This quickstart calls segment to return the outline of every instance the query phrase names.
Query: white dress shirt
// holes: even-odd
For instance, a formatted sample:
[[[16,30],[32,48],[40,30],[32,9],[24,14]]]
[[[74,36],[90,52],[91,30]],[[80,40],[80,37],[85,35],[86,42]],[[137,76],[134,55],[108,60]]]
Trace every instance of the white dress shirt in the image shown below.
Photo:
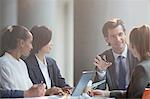
[[[128,86],[129,82],[129,72],[130,72],[128,59],[127,58],[127,53],[128,49],[126,44],[124,51],[123,50],[122,54],[118,54],[113,51],[113,53],[115,60],[116,72],[118,76],[119,70],[119,65],[118,67],[119,63],[119,62],[117,58],[119,57],[117,56],[121,56],[120,55],[124,57],[123,62],[125,63],[126,77],[126,88]],[[99,78],[102,79],[103,79],[106,74],[106,71],[100,71],[102,72],[98,72]]]
[[[125,65],[125,68],[124,66],[126,73],[126,88],[128,86],[129,82],[129,72],[130,72],[128,59],[127,58],[127,53],[128,49],[127,48],[127,44],[123,52],[121,53],[123,54],[118,54],[113,51],[113,54],[115,59],[116,73],[118,76],[119,74],[119,63],[118,56],[123,56],[124,58],[123,57],[122,61]]]
[[[48,89],[51,88],[51,81],[48,71],[46,59],[44,56],[44,63],[35,55],[38,62],[38,63],[43,75],[46,82],[47,87]]]
[[[23,60],[19,59],[20,60],[15,59],[13,56],[8,53],[5,53],[4,56],[3,55],[0,59],[0,86],[2,89],[17,90],[27,90],[33,85],[30,79],[28,74],[27,67]]]

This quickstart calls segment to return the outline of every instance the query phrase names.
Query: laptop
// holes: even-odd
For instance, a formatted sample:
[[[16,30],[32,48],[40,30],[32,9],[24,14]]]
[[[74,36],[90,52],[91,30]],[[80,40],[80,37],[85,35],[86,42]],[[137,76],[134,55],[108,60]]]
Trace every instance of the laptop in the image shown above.
[[[83,71],[82,74],[82,76],[81,76],[79,81],[74,89],[72,93],[72,96],[78,96],[83,95],[81,94],[85,91],[84,90],[89,82],[91,80],[95,77],[96,71]]]

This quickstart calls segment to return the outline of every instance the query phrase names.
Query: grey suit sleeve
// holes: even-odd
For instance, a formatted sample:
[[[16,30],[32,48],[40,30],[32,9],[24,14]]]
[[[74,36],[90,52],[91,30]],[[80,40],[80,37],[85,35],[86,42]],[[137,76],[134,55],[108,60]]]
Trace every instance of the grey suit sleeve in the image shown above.
[[[24,96],[24,92],[19,90],[0,90],[0,98],[23,98]]]
[[[57,65],[55,60],[53,58],[52,61],[53,59],[53,63],[54,69],[53,67],[54,71],[53,73],[55,74],[55,78],[54,76],[55,80],[56,86],[61,87],[61,88],[66,86],[70,86],[65,82],[65,80],[62,76],[60,72],[60,70]]]
[[[121,98],[125,99],[126,97],[126,91],[120,90],[114,90],[110,92],[110,97]]]
[[[106,75],[106,71],[97,71],[98,77],[100,80],[103,80]]]

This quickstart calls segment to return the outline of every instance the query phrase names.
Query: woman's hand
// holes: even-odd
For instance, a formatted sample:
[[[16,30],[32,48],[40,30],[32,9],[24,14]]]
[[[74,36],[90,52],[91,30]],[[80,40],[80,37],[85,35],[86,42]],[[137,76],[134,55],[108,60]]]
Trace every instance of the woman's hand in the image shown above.
[[[45,87],[47,86],[44,84],[36,84],[34,85],[28,90],[24,92],[24,97],[33,97],[44,96],[46,91]]]
[[[62,88],[63,92],[66,94],[72,94],[73,88],[68,86],[66,86]]]
[[[90,92],[89,90],[88,94],[91,96],[96,96],[109,97],[110,95],[110,91],[100,90],[93,90]]]
[[[61,96],[65,94],[61,88],[57,87],[56,88],[55,86],[51,88],[46,90],[46,95],[48,96],[53,95],[57,95]]]

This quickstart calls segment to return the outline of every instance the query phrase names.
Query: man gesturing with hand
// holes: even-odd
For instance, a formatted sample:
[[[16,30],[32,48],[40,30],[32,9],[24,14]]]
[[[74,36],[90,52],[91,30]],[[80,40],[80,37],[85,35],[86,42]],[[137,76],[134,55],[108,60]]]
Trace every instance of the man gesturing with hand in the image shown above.
[[[115,18],[111,20],[108,20],[104,25],[102,29],[102,30],[105,40],[107,43],[111,48],[105,51],[101,54],[96,56],[96,57],[94,60],[94,64],[96,67],[97,73],[95,78],[95,82],[100,82],[98,81],[106,80],[106,83],[104,83],[98,86],[97,89],[106,89],[106,84],[108,84],[108,89],[111,90],[117,89],[122,90],[126,90],[127,87],[131,78],[131,77],[133,70],[137,63],[137,59],[133,57],[133,56],[128,49],[128,47],[126,43],[126,33],[124,24],[122,20]]]

